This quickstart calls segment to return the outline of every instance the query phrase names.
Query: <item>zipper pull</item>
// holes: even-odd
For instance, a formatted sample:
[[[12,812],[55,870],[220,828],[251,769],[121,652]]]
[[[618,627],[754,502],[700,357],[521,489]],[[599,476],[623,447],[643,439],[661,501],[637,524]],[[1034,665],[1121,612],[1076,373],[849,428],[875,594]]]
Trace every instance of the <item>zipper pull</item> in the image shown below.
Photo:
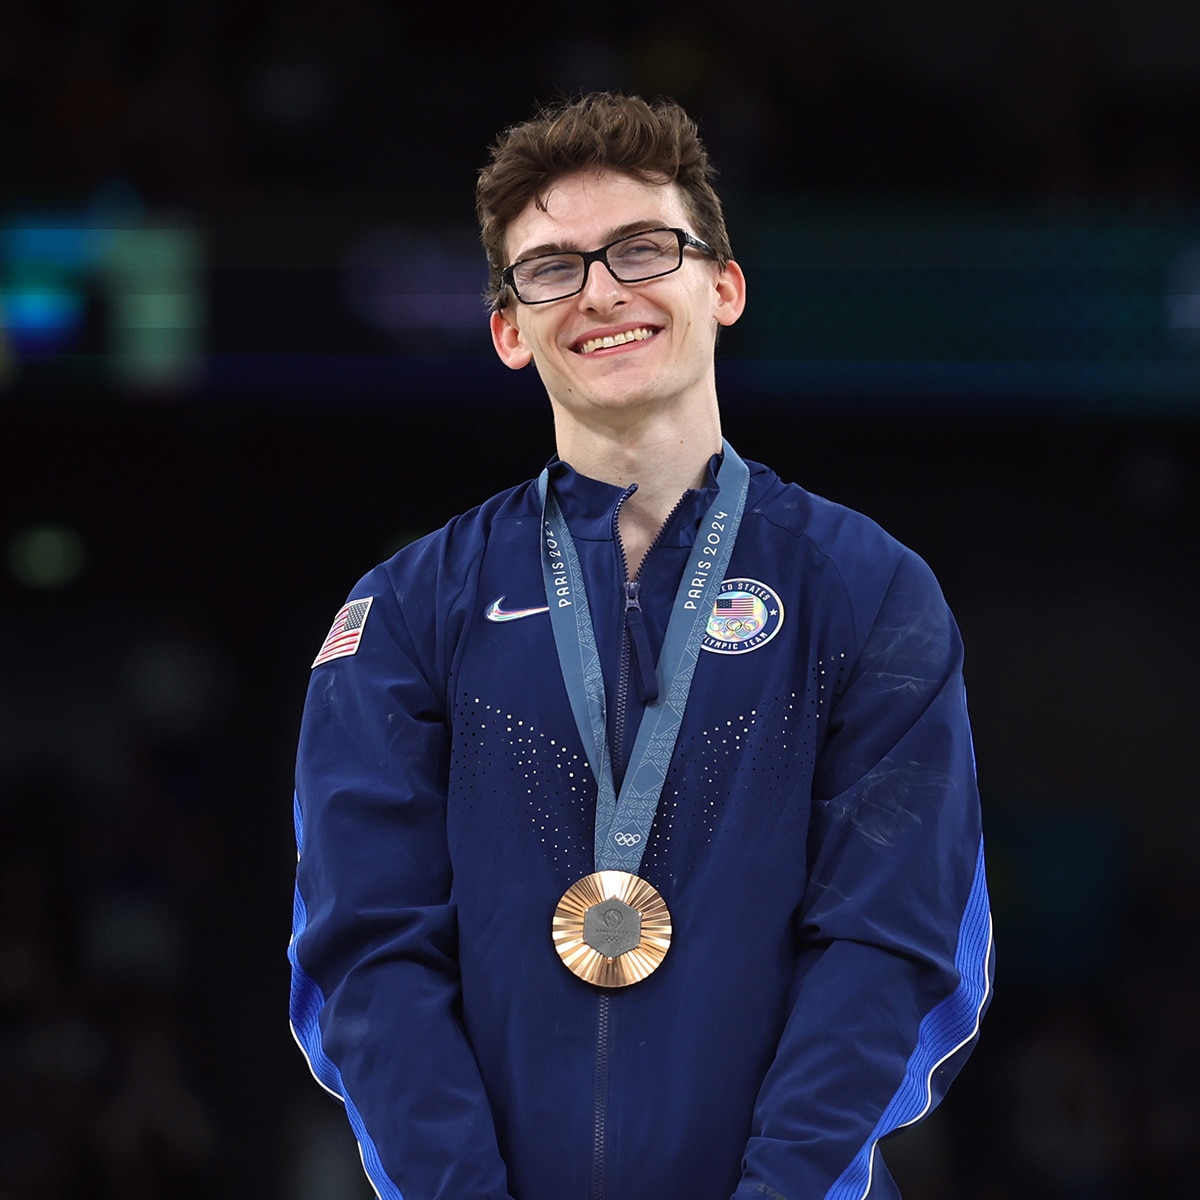
[[[640,584],[635,580],[625,582],[626,603],[625,612],[626,626],[630,632],[634,663],[639,683],[639,690],[644,704],[656,702],[659,694],[657,677],[639,598]]]

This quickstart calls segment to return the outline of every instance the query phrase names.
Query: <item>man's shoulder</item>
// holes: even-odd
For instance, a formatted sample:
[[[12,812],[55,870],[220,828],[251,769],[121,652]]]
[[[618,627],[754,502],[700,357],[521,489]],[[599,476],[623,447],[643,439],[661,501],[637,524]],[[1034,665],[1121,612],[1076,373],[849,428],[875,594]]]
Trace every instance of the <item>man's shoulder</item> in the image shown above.
[[[389,574],[428,570],[435,567],[443,571],[478,560],[497,525],[503,529],[505,522],[537,518],[538,512],[536,480],[527,480],[495,494],[484,501],[453,516],[441,527],[414,538],[376,568]]]
[[[850,506],[811,491],[797,483],[786,481],[769,468],[756,463],[751,466],[757,497],[752,493],[751,512],[781,532],[795,538],[801,549],[838,561],[887,564],[910,551],[873,518]]]
[[[369,597],[379,602],[374,611],[380,616],[373,624],[389,626],[393,638],[427,648],[442,641],[460,626],[463,614],[471,610],[482,556],[498,530],[516,527],[520,521],[533,529],[539,512],[536,481],[524,481],[456,515],[439,528],[413,538],[360,577],[351,590],[348,602]]]
[[[936,576],[922,557],[865,513],[773,476],[753,510],[773,533],[759,533],[768,541],[776,562],[784,551],[799,584],[811,598],[823,596],[839,610],[844,610],[859,630],[869,629],[886,605],[893,612],[926,612],[946,606]]]

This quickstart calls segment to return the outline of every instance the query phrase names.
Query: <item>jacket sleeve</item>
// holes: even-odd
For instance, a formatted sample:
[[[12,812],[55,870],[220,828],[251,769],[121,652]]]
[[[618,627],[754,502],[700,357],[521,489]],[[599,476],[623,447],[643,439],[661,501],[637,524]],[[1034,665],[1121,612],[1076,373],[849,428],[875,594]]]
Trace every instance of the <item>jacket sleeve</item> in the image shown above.
[[[294,1034],[318,1081],[343,1101],[369,1178],[381,1200],[504,1200],[508,1191],[488,1099],[461,1023],[456,921],[446,834],[448,739],[444,688],[431,681],[427,631],[415,637],[403,610],[430,610],[429,584],[405,598],[382,567],[359,583],[351,597],[374,596],[357,651],[314,668],[304,711],[297,760],[296,828],[299,853],[293,930],[291,1015]]]
[[[973,753],[966,706],[959,634],[932,574],[920,559],[905,550],[873,612],[855,611],[855,623],[867,631],[833,708],[816,772],[808,854],[808,880],[795,927],[800,950],[786,1025],[757,1103],[737,1200],[773,1195],[793,1200],[883,1200],[898,1194],[876,1150],[881,1138],[924,1117],[939,1101],[971,1049],[991,993],[992,941]]]

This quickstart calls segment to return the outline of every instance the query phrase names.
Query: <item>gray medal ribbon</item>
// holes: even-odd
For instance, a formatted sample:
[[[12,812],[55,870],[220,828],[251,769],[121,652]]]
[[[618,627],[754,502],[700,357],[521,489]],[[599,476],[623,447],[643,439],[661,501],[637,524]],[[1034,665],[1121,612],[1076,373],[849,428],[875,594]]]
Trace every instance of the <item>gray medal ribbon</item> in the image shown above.
[[[723,441],[724,458],[718,476],[718,492],[702,521],[692,555],[678,586],[658,662],[659,699],[646,707],[618,798],[607,739],[606,704],[601,666],[578,554],[545,470],[537,480],[542,507],[542,564],[547,600],[559,663],[575,720],[598,788],[595,827],[595,869],[638,873],[680,728],[706,626],[725,577],[744,510],[750,470],[728,443]]]

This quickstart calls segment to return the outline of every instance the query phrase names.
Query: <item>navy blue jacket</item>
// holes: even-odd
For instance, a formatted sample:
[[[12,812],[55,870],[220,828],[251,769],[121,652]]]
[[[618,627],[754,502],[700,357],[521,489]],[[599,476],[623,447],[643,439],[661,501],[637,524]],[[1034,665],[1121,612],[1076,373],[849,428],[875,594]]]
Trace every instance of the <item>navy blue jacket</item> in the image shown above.
[[[374,597],[355,649],[313,670],[298,751],[296,822],[299,856],[293,944],[293,1030],[319,1081],[344,1100],[372,1184],[384,1200],[703,1200],[888,1198],[897,1194],[876,1147],[881,1137],[924,1116],[940,1098],[974,1042],[990,993],[992,946],[976,782],[956,626],[928,566],[869,520],[753,465],[747,507],[728,574],[731,612],[755,619],[755,636],[726,632],[714,613],[641,869],[670,906],[675,938],[663,965],[642,983],[598,991],[566,970],[551,944],[551,915],[567,886],[592,871],[595,787],[563,685],[549,620],[544,608],[537,494],[532,481],[503,493],[405,549],[357,583],[350,598]],[[619,771],[644,704],[624,612],[624,563],[615,524],[622,493],[556,463],[551,478],[581,558],[609,697],[609,731]],[[678,581],[692,563],[698,526],[713,492],[687,493],[647,556],[638,580],[655,656]]]

